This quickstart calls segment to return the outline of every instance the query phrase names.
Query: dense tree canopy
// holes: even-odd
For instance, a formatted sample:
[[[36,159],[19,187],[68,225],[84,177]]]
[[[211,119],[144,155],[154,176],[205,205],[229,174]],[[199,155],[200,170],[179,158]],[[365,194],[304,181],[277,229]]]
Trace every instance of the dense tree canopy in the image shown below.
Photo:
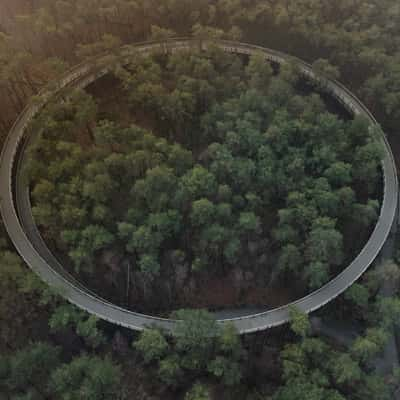
[[[21,350],[9,357],[0,356],[0,385],[1,393],[9,398],[46,400],[44,399],[61,399],[65,400],[76,399],[83,399],[87,400],[100,399],[108,400],[120,398],[122,392],[120,386],[121,370],[108,359],[102,359],[95,357],[84,356],[75,358],[71,363],[62,363],[60,355],[60,349],[44,343],[36,343]]]
[[[125,97],[113,86],[104,89],[116,104],[109,111],[82,92],[65,95],[43,115],[37,126],[44,129],[37,159],[43,162],[31,164],[35,213],[54,249],[67,254],[83,280],[98,277],[101,284],[125,295],[125,271],[130,274],[131,292],[157,292],[165,305],[176,290],[191,294],[206,276],[233,274],[235,286],[246,287],[246,280],[261,282],[263,288],[280,280],[319,286],[348,259],[356,237],[362,243],[360,228],[367,233],[379,210],[376,190],[378,148],[367,140],[365,121],[342,122],[329,115],[318,96],[305,96],[295,88],[293,71],[276,72],[259,57],[237,60],[221,55],[193,56],[138,61],[125,70],[115,71],[125,86]],[[294,335],[288,339],[286,330],[270,330],[263,340],[262,357],[237,358],[238,338],[229,330],[217,334],[218,340],[205,339],[204,347],[210,356],[206,363],[198,349],[204,329],[215,326],[207,315],[181,315],[191,323],[181,325],[181,348],[176,351],[177,340],[154,330],[145,331],[129,354],[119,358],[122,370],[103,355],[124,347],[119,340],[117,346],[99,327],[96,320],[59,301],[25,267],[12,248],[0,222],[0,397],[15,399],[45,399],[108,398],[215,400],[392,399],[400,386],[399,369],[384,379],[371,372],[393,327],[398,328],[399,298],[381,298],[379,287],[390,285],[399,293],[398,267],[392,263],[371,272],[322,313],[350,317],[367,330],[348,348],[311,336],[307,317],[292,310]],[[399,104],[400,10],[397,0],[161,0],[1,0],[0,9],[0,143],[30,96],[74,63],[105,51],[112,55],[121,44],[191,34],[198,38],[225,37],[256,43],[297,55],[313,64],[314,69],[326,77],[340,78],[369,105],[395,146],[400,122]],[[85,339],[75,353],[69,341],[77,333]],[[130,119],[123,115],[124,105],[129,103]],[[114,300],[125,306],[129,299],[121,296]],[[245,339],[254,347],[260,336]],[[222,291],[210,285],[209,296]],[[242,386],[230,384],[238,381],[239,362]],[[118,328],[109,326],[106,333],[111,336]],[[61,341],[63,350],[48,343]],[[276,355],[285,342],[287,348]],[[197,364],[201,370],[188,369]]]
[[[218,325],[212,315],[203,310],[181,310],[173,315],[179,322],[171,337],[167,337],[160,331],[153,329],[145,330],[133,345],[140,351],[146,364],[153,363],[158,363],[158,376],[160,380],[171,386],[177,386],[191,375],[200,377],[206,372],[227,386],[232,386],[240,383],[242,376],[241,362],[244,358],[244,352],[242,348],[240,339],[233,325],[228,324],[223,327]],[[188,399],[208,399],[209,395],[207,389],[201,385],[197,384],[186,395]]]
[[[389,400],[392,394],[390,385],[386,384],[382,377],[367,371],[366,365],[381,352],[387,338],[382,337],[382,333],[367,331],[366,336],[358,338],[354,343],[352,352],[343,351],[320,338],[314,337],[307,333],[302,335],[301,341],[287,345],[281,354],[283,365],[283,376],[285,383],[273,396],[273,400],[301,400],[305,399],[320,400],[330,399],[336,400],[370,398],[385,400]],[[307,319],[307,316],[303,316],[297,311],[293,310],[293,316],[292,329],[299,334],[299,320],[302,326]],[[305,332],[301,327],[300,332]]]
[[[241,38],[291,52],[316,63],[317,68],[333,77],[341,76],[349,82],[367,98],[370,105],[385,119],[386,126],[393,128],[398,124],[398,65],[398,24],[400,12],[396,0],[364,0],[356,1],[340,0],[333,4],[328,1],[303,0],[300,4],[294,0],[286,1],[202,0],[198,2],[169,0],[160,3],[154,0],[90,0],[67,0],[51,3],[47,0],[3,1],[0,7],[0,57],[3,61],[1,75],[2,105],[13,115],[21,109],[27,95],[35,92],[48,80],[63,69],[64,59],[73,64],[77,59],[106,50],[113,50],[121,42],[129,42],[153,38],[167,38],[172,36],[193,34],[199,37],[227,37],[235,39]],[[4,133],[12,120],[6,112],[0,119],[0,127]]]
[[[247,60],[212,49],[204,53],[190,51],[183,57],[179,54],[138,58],[116,71],[130,107],[130,125],[118,122],[119,115],[114,115],[114,120],[98,120],[98,107],[93,98],[83,92],[75,91],[64,100],[50,104],[35,123],[43,129],[26,168],[33,186],[34,215],[60,250],[66,248],[76,270],[91,275],[105,273],[98,269],[99,256],[108,251],[116,252],[120,260],[129,260],[139,277],[144,298],[148,298],[161,279],[175,281],[180,270],[186,279],[201,280],[228,274],[237,267],[257,275],[264,286],[277,276],[299,278],[311,288],[317,288],[329,280],[332,272],[360,246],[372,223],[376,220],[379,204],[376,200],[382,151],[368,122],[358,117],[348,122],[331,113],[317,94],[307,95],[301,87],[299,74],[293,66],[286,66],[276,75],[268,63],[257,55]],[[359,219],[363,233],[350,249],[344,249],[344,238]]]

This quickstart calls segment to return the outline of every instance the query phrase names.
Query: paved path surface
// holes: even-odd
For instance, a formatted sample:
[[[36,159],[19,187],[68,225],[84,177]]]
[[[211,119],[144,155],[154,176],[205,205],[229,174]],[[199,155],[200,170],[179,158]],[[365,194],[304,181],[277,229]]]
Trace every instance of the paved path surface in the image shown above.
[[[310,320],[312,327],[314,333],[328,337],[334,340],[338,343],[346,347],[350,347],[356,338],[362,335],[362,329],[357,330],[357,325],[353,322],[349,321],[327,320],[316,317],[312,317]],[[379,374],[385,376],[391,374],[394,368],[399,368],[399,354],[393,330],[392,331],[382,354],[377,357],[373,362],[373,366]],[[380,256],[380,263],[376,268],[382,268],[385,261],[392,259],[395,251],[396,237],[398,225],[394,223],[391,233],[382,250]],[[379,295],[383,297],[390,297],[394,296],[397,290],[395,282],[391,281],[384,281],[379,291]],[[398,395],[400,397],[400,387]]]
[[[74,68],[49,90],[41,92],[41,101],[27,106],[14,124],[4,145],[0,160],[0,208],[4,223],[16,249],[29,267],[51,286],[60,290],[61,294],[73,304],[105,320],[131,329],[140,330],[152,325],[173,331],[176,321],[139,314],[116,306],[90,292],[67,273],[49,251],[41,238],[32,218],[25,184],[20,175],[21,159],[23,159],[26,128],[48,99],[58,92],[68,87],[84,87],[107,73],[110,68],[101,64],[103,57],[98,57]],[[276,309],[249,315],[233,314],[218,322],[223,323],[232,322],[241,334],[259,331],[283,324],[289,320],[289,306],[295,306],[304,312],[309,313],[318,309],[342,293],[360,277],[374,260],[382,248],[388,236],[396,213],[398,182],[393,156],[384,134],[379,138],[386,151],[381,164],[385,179],[383,200],[379,220],[368,242],[353,262],[339,275],[320,289],[293,303]],[[212,42],[224,51],[240,54],[262,54],[267,60],[281,64],[292,62],[297,64],[303,75],[313,80],[320,80],[309,65],[292,57],[269,49],[242,43],[218,40]],[[128,60],[138,54],[149,54],[153,52],[167,51],[174,52],[192,48],[207,47],[209,42],[190,39],[176,39],[165,42],[150,42],[124,47],[120,50],[120,61]],[[364,115],[372,124],[376,124],[375,119],[360,101],[340,83],[324,79],[326,90],[355,115]]]
[[[394,329],[391,330],[389,339],[386,345],[381,358],[376,362],[376,370],[382,374],[388,374],[392,372],[394,368],[399,368],[399,357],[397,345],[396,343]],[[380,267],[383,267],[385,261],[392,259],[395,251],[397,226],[393,230],[382,251],[381,256],[382,262]],[[395,296],[397,290],[395,281],[385,280],[379,291],[379,295],[387,298]]]
[[[310,320],[311,325],[313,334],[324,336],[334,340],[336,342],[345,347],[350,347],[357,337],[359,337],[362,333],[357,330],[355,325],[352,322],[327,319],[323,319],[316,317],[311,317]]]

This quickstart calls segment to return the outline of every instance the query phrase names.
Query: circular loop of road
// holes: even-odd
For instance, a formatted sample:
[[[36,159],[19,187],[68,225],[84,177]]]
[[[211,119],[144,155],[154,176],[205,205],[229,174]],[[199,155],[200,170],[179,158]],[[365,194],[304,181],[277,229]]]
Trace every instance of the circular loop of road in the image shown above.
[[[80,308],[104,320],[130,329],[141,330],[153,326],[169,331],[174,329],[177,320],[160,318],[133,312],[115,305],[91,292],[68,273],[46,246],[34,221],[31,210],[29,189],[21,175],[21,169],[26,154],[25,149],[38,132],[26,136],[26,128],[47,102],[53,96],[67,88],[85,87],[110,71],[111,67],[105,64],[107,56],[102,55],[85,62],[75,67],[49,89],[43,90],[37,100],[29,104],[19,116],[11,129],[3,147],[0,160],[0,208],[4,224],[16,249],[27,265],[49,285],[58,290],[63,297]],[[365,246],[349,266],[337,276],[318,290],[290,304],[260,313],[218,320],[219,323],[233,323],[240,334],[260,331],[289,322],[289,308],[294,306],[306,313],[315,311],[341,294],[355,282],[367,269],[376,258],[389,236],[397,212],[398,190],[398,182],[395,162],[386,137],[382,132],[379,138],[385,150],[382,166],[384,181],[384,192],[380,215],[374,230]],[[295,63],[303,75],[312,80],[323,83],[324,90],[337,100],[353,115],[363,115],[373,126],[378,123],[360,100],[339,82],[320,77],[313,70],[311,66],[296,58],[270,49],[244,43],[221,40],[202,40],[185,38],[163,41],[146,42],[123,47],[114,54],[121,63],[139,54],[147,55],[156,52],[173,52],[196,48],[206,49],[211,43],[228,52],[247,55],[262,54],[268,61],[280,64]]]

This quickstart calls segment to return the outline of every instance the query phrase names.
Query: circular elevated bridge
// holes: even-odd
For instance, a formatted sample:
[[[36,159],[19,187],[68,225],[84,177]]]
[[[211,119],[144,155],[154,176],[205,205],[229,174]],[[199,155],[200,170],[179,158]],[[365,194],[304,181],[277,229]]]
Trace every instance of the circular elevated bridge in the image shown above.
[[[3,148],[0,160],[0,208],[4,224],[17,251],[29,267],[40,276],[43,281],[60,292],[63,297],[80,308],[102,319],[130,329],[139,330],[154,326],[170,331],[174,329],[176,321],[133,312],[115,305],[91,292],[69,274],[46,246],[34,221],[31,209],[29,189],[22,176],[21,172],[27,153],[25,149],[37,136],[38,132],[27,134],[27,128],[30,123],[52,97],[67,88],[83,88],[109,72],[113,68],[105,62],[108,56],[103,55],[82,63],[71,70],[51,88],[42,91],[38,100],[28,105],[20,115],[10,131]],[[367,269],[376,258],[389,236],[396,216],[398,196],[398,183],[395,162],[389,145],[383,132],[379,138],[385,150],[382,166],[384,178],[384,194],[379,218],[374,230],[364,248],[347,268],[324,286],[301,299],[281,307],[260,313],[241,316],[240,311],[229,314],[239,317],[217,320],[220,323],[232,322],[241,334],[261,331],[288,322],[290,306],[294,306],[306,313],[314,311],[336,298],[354,283]],[[353,115],[361,115],[368,119],[371,125],[377,125],[377,121],[357,97],[338,82],[317,76],[311,66],[294,57],[269,49],[249,44],[220,40],[199,40],[187,38],[163,41],[147,42],[123,47],[115,54],[120,63],[128,62],[134,56],[140,54],[146,55],[156,52],[173,52],[197,48],[205,49],[212,44],[227,52],[246,55],[261,54],[269,61],[280,64],[295,63],[303,75],[314,81],[323,81],[324,90],[339,102]]]

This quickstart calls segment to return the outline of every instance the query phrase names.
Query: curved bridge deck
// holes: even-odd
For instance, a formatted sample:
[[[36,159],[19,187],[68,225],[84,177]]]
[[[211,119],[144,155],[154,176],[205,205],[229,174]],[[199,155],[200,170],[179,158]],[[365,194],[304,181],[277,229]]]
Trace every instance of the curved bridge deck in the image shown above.
[[[51,97],[66,88],[84,87],[107,73],[111,67],[102,65],[102,55],[79,65],[68,72],[53,88],[41,92],[40,101],[27,106],[12,127],[3,148],[0,161],[0,207],[3,220],[9,235],[15,247],[28,266],[40,276],[49,285],[59,290],[65,298],[82,309],[112,323],[135,330],[141,330],[150,326],[155,326],[171,331],[177,321],[135,313],[117,306],[90,292],[66,271],[45,245],[34,222],[30,206],[29,193],[21,177],[21,165],[24,159],[24,149],[31,138],[26,137],[25,132],[28,125]],[[283,324],[289,320],[289,307],[295,306],[304,312],[309,313],[318,309],[338,296],[354,283],[367,269],[375,259],[382,248],[390,232],[396,216],[398,196],[398,183],[395,162],[389,145],[383,133],[380,138],[386,153],[381,163],[384,176],[384,195],[379,219],[371,236],[361,252],[343,272],[318,290],[305,297],[285,306],[264,312],[241,317],[219,320],[220,323],[232,322],[241,334],[259,331]],[[292,62],[298,66],[302,74],[313,80],[320,80],[309,65],[298,59],[273,50],[243,43],[213,39],[212,43],[225,51],[240,54],[262,54],[267,60],[280,64]],[[118,55],[127,60],[136,54],[149,54],[156,51],[167,51],[172,52],[199,47],[206,48],[210,42],[186,38],[157,42],[148,42],[121,48]],[[378,124],[368,109],[351,92],[338,82],[323,78],[326,90],[354,115],[363,115],[373,124]]]

